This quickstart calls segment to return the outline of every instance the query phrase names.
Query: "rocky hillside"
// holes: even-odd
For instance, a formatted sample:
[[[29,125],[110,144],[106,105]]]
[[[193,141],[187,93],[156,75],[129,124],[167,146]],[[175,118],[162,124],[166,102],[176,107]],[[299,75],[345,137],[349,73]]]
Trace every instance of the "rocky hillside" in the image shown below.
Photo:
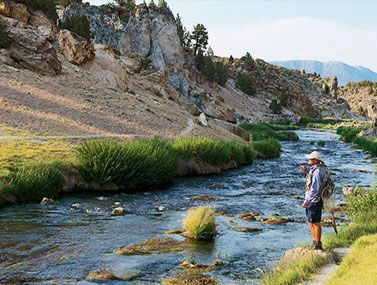
[[[351,66],[342,62],[333,61],[329,62],[324,62],[309,60],[293,60],[289,61],[273,61],[270,63],[291,69],[300,70],[305,70],[306,72],[319,74],[323,77],[337,77],[339,84],[343,86],[350,82],[358,82],[366,80],[371,81],[377,81],[377,73],[367,68],[360,66]]]
[[[75,3],[64,9],[57,7],[59,21],[65,22],[78,15],[85,16],[89,19],[91,33],[95,36],[91,42],[67,30],[61,29],[43,13],[21,4],[6,0],[0,0],[0,22],[7,29],[12,40],[9,46],[0,50],[0,94],[1,124],[41,134],[55,135],[114,136],[143,136],[158,135],[168,137],[191,134],[196,135],[203,134],[228,138],[236,138],[243,135],[236,123],[289,118],[296,119],[300,116],[319,116],[348,117],[352,116],[344,102],[337,99],[305,75],[258,60],[252,60],[252,64],[237,59],[231,62],[223,57],[213,59],[224,62],[228,69],[229,77],[224,87],[209,81],[197,70],[193,56],[184,52],[181,46],[174,17],[168,9],[138,5],[127,20],[88,4]],[[235,79],[240,73],[252,81],[257,92],[253,95],[247,95],[236,87]],[[272,99],[283,100],[287,102],[282,110],[275,115],[269,108]]]
[[[377,118],[377,82],[364,81],[357,83],[350,83],[340,88],[338,92],[340,97],[348,101],[352,111],[363,116],[367,116],[371,118]]]

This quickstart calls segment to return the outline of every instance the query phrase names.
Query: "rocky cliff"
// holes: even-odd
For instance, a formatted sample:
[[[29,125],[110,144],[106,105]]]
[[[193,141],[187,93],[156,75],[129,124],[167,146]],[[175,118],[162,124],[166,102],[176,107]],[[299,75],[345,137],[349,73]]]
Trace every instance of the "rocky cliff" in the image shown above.
[[[24,5],[5,0],[0,0],[0,20],[9,30],[12,42],[8,48],[0,50],[0,94],[1,124],[45,134],[116,136],[121,135],[159,135],[169,137],[191,134],[195,135],[202,134],[230,138],[246,138],[236,123],[270,120],[296,119],[300,116],[319,116],[348,117],[352,116],[344,103],[325,88],[303,74],[269,64],[261,60],[254,60],[251,66],[246,66],[242,60],[237,59],[231,63],[226,58],[214,58],[215,61],[224,61],[229,71],[229,79],[224,87],[209,81],[197,70],[193,57],[183,52],[178,35],[174,17],[169,10],[139,5],[126,20],[89,4],[74,3],[65,9],[58,8],[59,19],[63,22],[76,15],[87,16],[94,39],[90,42],[66,30],[61,30],[40,12],[31,10]],[[253,79],[257,93],[253,96],[248,95],[236,88],[235,78],[240,72]],[[275,114],[268,108],[273,99],[281,100],[285,95],[287,103],[280,114]]]

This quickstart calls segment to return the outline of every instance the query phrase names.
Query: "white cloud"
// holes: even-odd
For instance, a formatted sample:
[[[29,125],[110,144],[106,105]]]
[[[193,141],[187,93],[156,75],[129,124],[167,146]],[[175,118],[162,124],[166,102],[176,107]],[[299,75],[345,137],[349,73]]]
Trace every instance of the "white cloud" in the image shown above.
[[[230,28],[224,29],[209,28],[210,43],[216,54],[227,56],[231,54],[234,56],[242,56],[247,50],[255,57],[267,60],[278,60],[307,59],[325,61],[341,61],[353,65],[361,65],[377,71],[377,57],[375,54],[377,50],[377,30],[352,28],[327,20],[315,18],[289,18],[285,19],[264,21],[239,27],[234,26]]]

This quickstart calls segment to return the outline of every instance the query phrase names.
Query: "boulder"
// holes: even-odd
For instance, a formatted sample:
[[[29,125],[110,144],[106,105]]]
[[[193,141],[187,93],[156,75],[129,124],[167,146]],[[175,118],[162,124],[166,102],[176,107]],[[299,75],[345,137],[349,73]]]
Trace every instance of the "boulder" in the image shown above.
[[[41,35],[46,38],[52,41],[56,39],[56,35],[58,31],[56,25],[41,12],[40,11],[36,11],[30,16],[29,20],[29,24],[37,28]]]
[[[122,207],[118,207],[113,209],[111,214],[114,216],[120,216],[125,214],[126,212],[124,208]]]
[[[0,0],[0,14],[6,17],[9,17],[11,13],[11,7],[7,0]]]
[[[54,48],[40,33],[37,28],[26,25],[14,25],[13,21],[3,21],[7,26],[13,41],[9,49],[9,56],[17,65],[37,72],[43,75],[55,75],[61,73],[61,66]],[[3,18],[0,20],[7,19],[8,18]]]
[[[249,142],[251,137],[249,132],[235,124],[216,119],[214,119],[214,122],[218,125],[230,132],[240,137],[246,141]]]
[[[93,60],[95,55],[94,50],[94,45],[86,40],[86,39],[73,33],[68,30],[64,29],[59,32],[58,37],[59,46],[61,51],[68,61],[76,65],[79,65],[89,61]]]
[[[22,4],[16,4],[12,3],[10,6],[10,17],[17,19],[26,24],[28,23],[30,17],[30,13],[28,11],[26,6]]]
[[[40,204],[44,205],[53,204],[55,201],[52,199],[45,197],[44,197],[41,202]]]
[[[349,196],[355,194],[356,188],[355,186],[351,186],[347,185],[348,186],[344,186],[342,189],[342,192],[344,196]]]
[[[199,122],[204,126],[208,126],[208,122],[205,114],[203,113],[202,112],[199,116]]]
[[[285,252],[282,257],[279,263],[278,268],[279,270],[283,270],[286,266],[300,258],[304,258],[303,257],[312,255],[317,256],[322,256],[322,257],[330,259],[331,258],[329,254],[323,251],[319,250],[312,250],[301,247],[297,247],[292,249]]]

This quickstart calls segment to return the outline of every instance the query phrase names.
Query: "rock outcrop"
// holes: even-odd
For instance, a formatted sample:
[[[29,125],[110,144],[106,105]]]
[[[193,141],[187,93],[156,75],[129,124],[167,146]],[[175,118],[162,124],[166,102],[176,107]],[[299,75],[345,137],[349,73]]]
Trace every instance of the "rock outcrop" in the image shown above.
[[[20,4],[12,3],[10,6],[10,14],[9,16],[18,20],[26,24],[28,23],[30,15],[26,6],[22,4]]]
[[[11,14],[11,9],[10,5],[7,0],[1,0],[0,3],[0,15],[2,15],[6,17],[9,17]]]
[[[92,60],[95,56],[94,51],[94,45],[90,42],[83,38],[67,30],[64,29],[59,32],[58,37],[59,46],[61,51],[68,61],[71,63],[78,65],[85,63]]]

